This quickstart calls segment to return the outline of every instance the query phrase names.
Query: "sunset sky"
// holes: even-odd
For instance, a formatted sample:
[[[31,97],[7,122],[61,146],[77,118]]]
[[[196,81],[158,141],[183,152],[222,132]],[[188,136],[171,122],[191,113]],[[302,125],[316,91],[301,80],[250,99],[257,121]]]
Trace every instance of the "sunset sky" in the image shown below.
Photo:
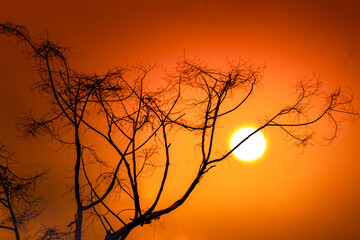
[[[303,1],[281,0],[256,0],[252,1],[236,0],[147,0],[94,1],[0,0],[0,22],[9,22],[27,26],[34,37],[45,37],[47,31],[49,38],[60,45],[71,48],[70,64],[79,71],[102,73],[111,67],[137,64],[156,65],[151,81],[155,84],[161,82],[162,68],[173,69],[178,58],[184,56],[200,59],[210,66],[221,67],[229,61],[241,59],[265,67],[263,79],[243,109],[222,123],[219,137],[216,143],[220,150],[229,147],[231,135],[239,128],[245,126],[259,126],[259,120],[270,116],[287,104],[292,103],[296,98],[292,86],[300,79],[311,78],[314,74],[322,81],[324,91],[330,91],[339,86],[353,91],[354,105],[360,111],[360,2],[355,0],[325,0]],[[313,144],[304,149],[294,147],[292,142],[286,141],[279,129],[273,128],[264,130],[268,145],[264,155],[256,161],[247,163],[230,158],[220,164],[203,179],[185,204],[173,212],[160,218],[158,222],[136,229],[130,234],[129,239],[177,240],[234,239],[257,240],[267,239],[286,240],[317,240],[360,239],[360,159],[359,155],[360,137],[360,120],[342,123],[340,132],[332,145]],[[73,218],[74,210],[69,198],[63,196],[70,173],[65,170],[72,167],[66,160],[67,152],[56,152],[56,147],[48,144],[49,138],[21,139],[15,125],[16,119],[27,110],[41,108],[45,100],[35,93],[29,91],[30,86],[38,76],[33,64],[12,39],[0,34],[0,141],[16,152],[16,159],[21,163],[18,169],[25,173],[35,171],[42,165],[52,169],[42,187],[48,200],[48,207],[38,219],[40,223],[58,225],[64,229]],[[186,169],[197,168],[193,161],[193,145],[179,136],[174,148],[174,153],[184,154],[186,161],[175,160],[167,191],[170,200],[176,197],[184,188],[183,184],[193,178],[193,172],[185,172]],[[319,128],[319,133],[327,130],[325,121]],[[96,239],[89,230],[87,239]]]

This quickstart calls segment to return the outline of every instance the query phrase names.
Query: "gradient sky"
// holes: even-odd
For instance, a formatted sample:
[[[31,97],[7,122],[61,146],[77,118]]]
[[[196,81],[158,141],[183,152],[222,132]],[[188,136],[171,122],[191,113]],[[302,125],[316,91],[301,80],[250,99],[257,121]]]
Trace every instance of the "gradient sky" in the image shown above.
[[[224,123],[218,144],[228,143],[235,130],[244,125],[257,125],[257,120],[272,114],[295,98],[290,87],[299,79],[319,75],[326,91],[341,86],[352,89],[355,96],[354,105],[360,107],[360,5],[359,1],[323,1],[261,0],[253,1],[217,0],[101,1],[92,1],[0,0],[0,20],[27,26],[34,36],[44,36],[46,29],[51,39],[63,46],[71,47],[72,53],[71,62],[77,70],[102,72],[111,67],[127,64],[155,64],[172,69],[179,56],[197,57],[212,66],[223,66],[227,60],[245,59],[260,65],[266,65],[264,78],[246,107],[246,114],[242,113]],[[360,121],[344,122],[335,142],[329,146],[311,145],[304,150],[292,147],[292,142],[284,141],[279,130],[271,129],[265,131],[268,147],[263,157],[254,163],[239,163],[232,159],[225,161],[204,178],[188,201],[179,209],[161,218],[159,222],[137,229],[130,235],[128,239],[164,239],[169,240],[242,239],[250,240],[273,239],[279,240],[360,239],[360,161],[358,148],[360,143]],[[68,167],[64,160],[64,153],[56,153],[47,143],[47,138],[24,140],[18,138],[14,122],[27,109],[40,107],[44,99],[29,92],[28,88],[37,76],[32,70],[32,64],[16,45],[16,41],[0,35],[0,141],[15,151],[24,169],[36,170],[36,163],[61,169]],[[38,221],[65,226],[74,213],[65,200],[61,201],[62,192],[53,191],[60,188],[65,180],[61,174],[52,174],[44,185],[50,204]],[[176,197],[180,183],[191,179],[191,173],[180,173],[181,169],[193,167],[190,150],[188,162],[176,162],[180,170],[170,181],[169,198]],[[179,150],[194,148],[178,141]],[[154,84],[158,81],[154,73]]]

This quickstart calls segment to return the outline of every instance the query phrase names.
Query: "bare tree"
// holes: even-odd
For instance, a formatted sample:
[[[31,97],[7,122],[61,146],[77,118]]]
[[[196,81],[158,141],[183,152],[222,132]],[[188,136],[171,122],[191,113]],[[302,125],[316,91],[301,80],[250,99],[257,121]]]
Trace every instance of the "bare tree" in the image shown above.
[[[14,153],[4,145],[0,143],[0,228],[9,230],[14,232],[16,240],[20,240],[20,231],[27,231],[27,224],[37,216],[41,212],[35,207],[40,198],[35,197],[35,189],[45,172],[29,177],[21,177],[14,172],[13,167],[14,162],[13,157]]]
[[[94,223],[103,225],[106,240],[115,239],[125,239],[133,228],[147,224],[176,209],[186,201],[197,185],[210,170],[230,156],[233,151],[256,132],[268,127],[277,127],[298,144],[304,146],[308,144],[314,135],[317,123],[321,121],[329,121],[331,131],[326,140],[332,141],[336,136],[339,123],[345,118],[359,116],[351,107],[352,97],[338,89],[327,94],[321,92],[320,83],[316,78],[298,83],[298,97],[293,104],[286,106],[271,117],[264,120],[256,130],[231,150],[218,151],[214,143],[218,133],[218,121],[239,109],[254,91],[254,87],[262,77],[262,69],[246,63],[230,63],[224,68],[210,68],[196,60],[180,59],[175,72],[166,74],[165,86],[156,90],[146,87],[146,78],[151,69],[142,66],[115,68],[103,74],[90,74],[77,72],[68,66],[69,50],[59,46],[48,39],[35,41],[31,37],[26,28],[9,23],[0,24],[0,33],[15,37],[35,61],[41,78],[33,86],[49,99],[49,111],[42,116],[29,116],[22,121],[23,133],[30,135],[49,134],[56,140],[74,150],[74,167],[73,192],[77,208],[75,218],[69,225],[75,225],[75,240],[81,240],[85,214],[92,216]],[[165,207],[159,209],[158,204],[163,195],[173,158],[171,144],[176,133],[181,131],[197,136],[200,153],[198,157],[199,166],[193,180],[177,200]],[[157,192],[151,203],[144,203],[139,186],[142,173],[155,169],[161,169],[162,173]],[[113,152],[110,163],[97,151],[100,146]],[[121,202],[118,196],[129,199],[131,206],[124,206],[120,212],[114,206]],[[93,164],[102,166],[102,172],[98,175],[90,171]],[[322,107],[311,108],[318,103],[318,97],[323,99]]]

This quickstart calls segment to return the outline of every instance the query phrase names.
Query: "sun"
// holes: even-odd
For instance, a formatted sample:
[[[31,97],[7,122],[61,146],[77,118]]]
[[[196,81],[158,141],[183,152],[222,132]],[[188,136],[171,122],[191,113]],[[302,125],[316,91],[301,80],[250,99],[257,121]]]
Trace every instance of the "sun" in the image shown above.
[[[257,159],[262,156],[265,150],[266,146],[266,141],[264,135],[259,131],[253,135],[243,142],[240,146],[235,149],[233,153],[234,153],[236,157],[244,161],[252,161]],[[238,144],[246,138],[255,131],[256,131],[256,129],[251,127],[246,127],[240,129],[234,133],[231,139],[231,144],[230,142],[231,149],[235,148]]]

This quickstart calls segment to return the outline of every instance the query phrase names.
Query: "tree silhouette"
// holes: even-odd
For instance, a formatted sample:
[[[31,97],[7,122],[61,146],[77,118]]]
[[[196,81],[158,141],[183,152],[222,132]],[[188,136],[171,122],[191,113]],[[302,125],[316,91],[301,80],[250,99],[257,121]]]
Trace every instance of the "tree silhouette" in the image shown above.
[[[2,144],[0,144],[0,228],[6,229],[14,232],[16,240],[20,240],[20,231],[27,231],[27,224],[37,216],[41,212],[35,207],[40,198],[35,197],[35,189],[45,172],[29,177],[21,177],[15,173],[12,166],[14,163],[13,157],[14,153],[9,148]]]
[[[103,226],[105,233],[104,239],[125,239],[133,228],[147,224],[176,209],[186,201],[197,185],[209,171],[226,158],[239,146],[256,132],[268,127],[277,127],[298,145],[305,146],[311,141],[316,129],[315,123],[328,120],[331,126],[327,141],[332,141],[336,136],[339,122],[344,119],[357,116],[351,105],[352,96],[338,89],[326,94],[321,92],[320,83],[316,78],[299,82],[297,86],[298,97],[294,103],[286,106],[271,117],[263,121],[257,129],[234,148],[219,153],[214,144],[218,131],[217,127],[219,120],[233,113],[240,108],[253,92],[255,86],[262,77],[262,69],[244,62],[230,63],[225,68],[211,68],[196,60],[179,59],[175,73],[166,73],[165,86],[157,89],[146,87],[145,81],[151,68],[141,66],[113,68],[104,74],[90,74],[76,71],[68,64],[69,50],[59,46],[48,39],[33,40],[25,27],[8,23],[0,24],[0,33],[15,37],[30,56],[34,59],[41,78],[33,86],[49,100],[49,110],[43,116],[34,116],[30,114],[21,121],[23,134],[35,136],[48,133],[56,140],[72,149],[76,153],[73,162],[73,192],[77,208],[75,218],[68,226],[75,226],[75,240],[81,240],[85,213],[93,217],[94,223]],[[171,145],[177,132],[184,132],[197,136],[200,153],[197,157],[199,162],[198,170],[191,183],[177,200],[165,207],[160,208],[158,204],[163,195],[172,161]],[[162,174],[154,200],[145,204],[139,186],[142,174],[155,169],[161,169]],[[104,148],[112,152],[111,157],[104,157],[99,152],[98,148]],[[319,97],[323,99],[323,106],[312,109]],[[100,173],[96,174],[90,170],[96,166],[102,166]],[[123,204],[121,212],[113,206]],[[111,158],[111,162],[105,160]],[[126,197],[127,202],[122,201]]]

